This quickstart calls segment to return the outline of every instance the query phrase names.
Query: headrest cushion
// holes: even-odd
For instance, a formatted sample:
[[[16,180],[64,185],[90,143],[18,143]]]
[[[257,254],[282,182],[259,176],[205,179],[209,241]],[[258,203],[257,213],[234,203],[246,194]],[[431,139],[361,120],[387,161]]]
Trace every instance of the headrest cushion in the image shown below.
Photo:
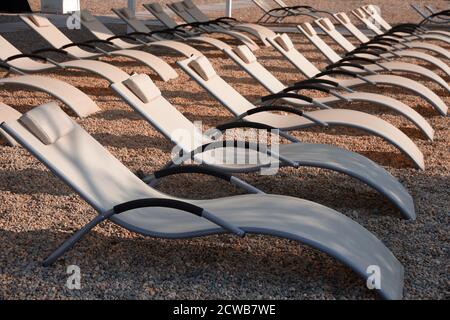
[[[313,37],[317,34],[313,26],[308,22],[305,22],[300,25],[302,29],[307,37]]]
[[[73,120],[60,108],[56,102],[52,102],[38,106],[29,111],[20,117],[19,121],[44,144],[48,145],[52,144],[70,132],[75,128]]]
[[[319,18],[321,19],[317,19],[316,22],[317,23],[322,26],[329,31],[331,31],[335,29],[334,25],[331,21],[330,19],[326,18]]]
[[[343,23],[347,24],[351,22],[350,19],[347,14],[343,12],[340,12],[333,15],[337,18],[335,19],[337,19],[342,23]]]
[[[294,48],[294,46],[291,40],[287,34],[285,33],[282,34],[274,38],[275,41],[286,51],[288,51]]]
[[[249,48],[248,46],[244,45],[240,45],[236,47],[232,50],[246,63],[249,64],[254,62],[257,60],[255,56]]]
[[[134,74],[122,83],[137,97],[144,103],[147,103],[155,99],[161,95],[160,91],[153,82],[150,77],[146,74]]]
[[[41,27],[47,27],[51,25],[50,21],[49,21],[46,17],[34,14],[32,14],[28,16],[29,18],[36,26]]]
[[[207,81],[215,77],[216,73],[213,67],[209,61],[205,56],[200,56],[188,63],[189,67],[193,69],[203,80]]]

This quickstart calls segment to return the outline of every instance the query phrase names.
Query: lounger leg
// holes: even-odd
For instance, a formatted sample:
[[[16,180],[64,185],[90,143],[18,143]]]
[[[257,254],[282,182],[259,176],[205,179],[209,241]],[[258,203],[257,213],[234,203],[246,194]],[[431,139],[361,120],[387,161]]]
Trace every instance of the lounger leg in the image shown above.
[[[59,247],[52,253],[43,261],[43,266],[47,267],[52,264],[61,256],[66,252],[72,248],[75,243],[79,241],[82,237],[93,229],[97,225],[107,219],[111,217],[114,213],[112,210],[105,213],[98,215],[83,227],[76,232]]]

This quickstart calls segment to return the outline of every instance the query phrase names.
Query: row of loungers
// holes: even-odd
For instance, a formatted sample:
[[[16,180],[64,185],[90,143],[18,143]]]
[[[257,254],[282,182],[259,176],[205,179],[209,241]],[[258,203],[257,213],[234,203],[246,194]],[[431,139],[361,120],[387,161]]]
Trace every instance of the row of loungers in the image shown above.
[[[384,244],[362,226],[336,211],[313,202],[291,197],[267,194],[232,174],[255,172],[274,165],[295,167],[308,166],[330,169],[358,179],[383,195],[399,209],[405,219],[415,220],[416,216],[413,199],[401,183],[382,167],[362,155],[330,145],[303,143],[287,132],[313,126],[325,128],[336,125],[356,128],[380,137],[397,148],[420,170],[426,169],[422,152],[408,136],[391,124],[371,114],[342,108],[350,101],[362,101],[389,108],[411,121],[428,140],[433,141],[434,130],[423,116],[401,101],[379,94],[355,91],[355,87],[385,85],[399,87],[425,99],[440,115],[447,116],[447,106],[437,94],[425,86],[411,79],[390,73],[397,71],[414,74],[439,84],[447,94],[450,90],[446,80],[427,68],[397,60],[403,56],[421,59],[449,76],[448,63],[450,56],[444,47],[426,43],[430,40],[450,43],[450,33],[412,25],[388,28],[387,35],[369,39],[356,28],[345,13],[336,13],[335,18],[364,44],[356,49],[336,29],[330,19],[321,17],[313,22],[349,52],[342,58],[322,41],[311,24],[305,23],[297,27],[332,63],[321,71],[299,52],[287,34],[277,34],[265,26],[240,22],[227,18],[210,20],[190,0],[174,3],[169,6],[186,21],[186,25],[177,25],[158,3],[144,6],[168,28],[153,32],[125,8],[113,11],[136,31],[126,35],[116,35],[86,10],[81,12],[81,23],[96,39],[81,43],[73,43],[45,17],[34,14],[21,16],[22,20],[52,46],[24,54],[0,35],[0,66],[16,76],[0,78],[0,85],[15,85],[46,92],[63,103],[80,117],[87,117],[99,111],[99,107],[82,91],[60,80],[32,74],[57,69],[79,69],[91,72],[107,80],[112,91],[181,150],[163,169],[150,175],[138,177],[127,169],[53,102],[38,106],[23,115],[0,101],[0,132],[12,146],[19,143],[73,189],[100,214],[74,234],[44,261],[44,265],[52,264],[96,225],[107,219],[127,229],[147,236],[167,238],[187,238],[227,232],[242,236],[248,233],[273,235],[299,241],[329,254],[348,266],[365,279],[367,266],[379,265],[382,275],[381,286],[378,290],[382,297],[389,299],[401,299],[403,288],[403,267]],[[230,164],[223,161],[223,151],[244,154],[261,152],[261,145],[214,140],[208,132],[202,132],[167,100],[147,74],[130,74],[111,64],[93,59],[103,56],[117,55],[133,59],[154,71],[164,81],[170,81],[178,76],[177,72],[162,59],[144,50],[154,45],[181,54],[178,66],[235,116],[230,121],[214,128],[222,132],[235,128],[255,128],[275,132],[290,141],[256,164]],[[223,179],[245,190],[251,194],[210,200],[186,200],[172,197],[151,187],[158,178],[180,173],[202,173]],[[189,44],[207,44],[218,49],[272,93],[251,103],[217,74],[207,57]],[[290,85],[283,84],[259,62],[255,54],[261,45],[272,46],[309,79]],[[58,53],[69,58],[62,63],[44,56],[47,52]],[[217,32],[231,38],[233,45],[207,36]],[[323,98],[312,98],[307,95],[307,90],[316,90],[328,94]],[[195,160],[199,165],[181,165],[188,160]],[[413,49],[428,49],[433,55]],[[332,77],[340,75],[352,77],[348,79]],[[181,130],[190,138],[176,134]]]

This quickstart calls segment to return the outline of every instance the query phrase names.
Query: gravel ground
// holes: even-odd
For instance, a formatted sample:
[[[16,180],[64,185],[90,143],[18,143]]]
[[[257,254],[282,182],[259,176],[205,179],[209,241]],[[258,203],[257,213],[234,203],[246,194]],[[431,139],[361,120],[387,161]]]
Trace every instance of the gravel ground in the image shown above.
[[[178,241],[143,238],[107,222],[97,227],[72,250],[50,268],[43,268],[39,262],[71,233],[94,217],[95,212],[23,149],[0,145],[0,299],[171,299],[258,298],[275,299],[378,299],[377,295],[365,289],[364,282],[354,273],[327,255],[294,242],[266,236],[249,236],[243,239],[225,235]],[[410,136],[424,153],[427,169],[423,172],[414,169],[406,158],[382,140],[354,130],[336,128],[326,131],[311,129],[294,133],[301,141],[334,144],[360,153],[381,164],[402,182],[415,198],[418,220],[410,223],[400,218],[399,212],[380,195],[353,179],[327,170],[311,169],[282,169],[277,176],[244,175],[244,179],[267,192],[295,196],[315,201],[335,209],[354,219],[379,237],[403,264],[405,271],[405,299],[449,299],[449,241],[450,133],[448,117],[439,116],[425,101],[401,90],[386,88],[374,90],[366,87],[366,91],[381,92],[405,102],[426,117],[436,131],[435,142],[429,143],[411,123],[389,111],[363,104],[345,106],[375,114],[395,125]],[[169,158],[171,144],[108,90],[106,81],[81,71],[61,71],[47,74],[75,85],[91,96],[101,108],[102,112],[78,122],[134,172],[141,169],[147,172],[158,170]],[[166,97],[191,120],[201,120],[209,127],[226,121],[231,115],[177,68],[181,77],[168,83],[156,82]],[[217,197],[238,194],[238,190],[219,181],[202,176],[184,175],[163,180],[157,187],[171,194],[191,198]],[[218,72],[240,92],[251,100],[259,96],[266,91],[217,50],[203,48]],[[0,92],[0,100],[22,112],[49,100],[47,94],[4,88]],[[301,79],[300,75],[272,49],[264,48],[257,53],[258,58],[285,83]],[[32,32],[17,32],[4,35],[26,52],[47,45]],[[407,9],[401,14],[393,8],[391,1],[371,1],[380,4],[392,22],[417,21],[417,15]],[[325,59],[300,35],[293,35],[295,45],[312,61],[322,67],[326,65]],[[66,267],[71,264],[80,265],[82,274],[82,290],[66,290]],[[156,80],[155,73],[128,60],[106,59],[129,72],[147,72]],[[317,6],[336,8],[353,7],[357,1],[314,1]],[[420,81],[436,92],[449,104],[450,96],[431,82]],[[89,35],[83,31],[66,32],[74,40],[88,39]],[[154,50],[172,64],[181,57]],[[238,15],[247,20],[254,18],[253,10],[240,10]],[[123,26],[113,25],[115,31],[124,33]],[[436,1],[435,7],[445,6],[445,1]],[[401,6],[407,8],[407,0]]]

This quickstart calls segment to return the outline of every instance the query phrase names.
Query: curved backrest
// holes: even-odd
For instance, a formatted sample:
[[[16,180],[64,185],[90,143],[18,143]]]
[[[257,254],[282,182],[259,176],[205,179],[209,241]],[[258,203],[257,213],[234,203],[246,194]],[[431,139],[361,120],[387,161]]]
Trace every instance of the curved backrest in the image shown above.
[[[381,15],[379,11],[379,8],[373,5],[366,5],[361,7],[367,14],[371,17],[382,27],[387,31],[391,29],[392,27]]]
[[[140,32],[147,33],[152,31],[146,26],[144,22],[138,19],[134,15],[130,15],[128,12],[128,8],[119,8],[117,9],[113,8],[112,10],[118,17],[124,21],[134,30],[138,32]]]
[[[339,61],[341,58],[325,41],[320,38],[314,29],[314,28],[310,23],[306,22],[296,26],[314,46],[321,52],[325,55],[327,59],[333,62]]]
[[[338,12],[338,13],[333,14],[334,18],[343,26],[355,37],[362,43],[365,43],[371,40],[354,25],[346,13],[342,12]]]
[[[168,101],[159,93],[156,92],[150,100],[145,102],[141,99],[123,82],[111,84],[111,88],[137,112],[144,118],[154,127],[167,138],[179,147],[188,152],[210,141],[210,140],[203,135],[201,128],[197,127],[180,112]],[[148,86],[144,86],[141,90],[149,91]]]
[[[375,34],[379,35],[383,34],[383,31],[375,25],[374,21],[368,15],[363,9],[359,8],[352,11],[353,15],[359,19],[359,20],[365,24],[368,29],[372,30]]]
[[[52,46],[56,48],[60,48],[64,46],[72,43],[72,41],[66,36],[54,25],[46,18],[42,16],[39,16],[40,17],[48,21],[48,25],[42,26],[37,25],[33,20],[31,16],[38,16],[32,13],[32,15],[20,15],[20,18],[32,29],[36,32]],[[67,51],[72,55],[76,57],[81,57],[85,58],[90,57],[97,56],[97,54],[86,51],[78,47],[70,47],[65,49]]]
[[[291,44],[285,45],[286,43],[285,39],[288,38],[287,34],[277,35],[272,37],[268,37],[267,41],[284,56],[299,70],[307,77],[309,78],[313,77],[321,71],[315,66],[305,57]]]
[[[174,28],[179,24],[174,20],[166,13],[160,3],[152,3],[150,4],[143,4],[144,8],[145,8],[151,13],[161,22],[168,28]]]
[[[210,20],[208,16],[203,13],[195,4],[192,0],[185,0],[182,2],[189,14],[195,19],[200,22],[206,22]]]
[[[201,65],[199,66],[209,70],[213,66],[205,66],[209,63],[205,57],[202,56],[198,57],[189,58],[176,63],[194,80],[216,99],[221,103],[232,113],[237,116],[242,114],[251,109],[256,107],[232,87],[218,75],[210,76],[206,79],[197,71],[193,67],[193,62],[197,61]]]
[[[26,75],[22,76],[10,77],[0,79],[0,85],[3,84],[12,85],[43,91],[60,100],[70,108],[80,117],[86,117],[100,110],[91,98],[81,91],[73,86],[65,82],[58,79],[34,75]]]
[[[66,36],[57,28],[52,24],[48,18],[34,14],[30,15],[20,15],[20,18],[31,28],[44,38],[48,42],[53,46],[57,48],[61,48],[62,47],[73,42]],[[48,25],[42,26],[36,24],[33,20],[33,16],[38,16],[42,19],[44,19],[48,21]]]
[[[94,16],[87,10],[80,10],[80,18],[81,24],[93,34],[97,39],[105,40],[116,35],[110,30]],[[127,48],[132,48],[136,46],[136,44],[128,43],[120,39],[114,39],[110,41],[115,44],[117,47],[126,49]]]
[[[166,5],[173,11],[182,19],[187,23],[191,23],[196,22],[196,19],[193,18],[186,9],[182,2],[174,2]]]
[[[287,87],[282,83],[270,72],[256,60],[252,61],[244,60],[239,53],[239,49],[243,49],[247,48],[249,52],[250,51],[247,46],[241,45],[233,49],[231,48],[224,49],[224,53],[225,53],[236,63],[250,75],[267,89],[270,93],[277,93],[281,91]]]

